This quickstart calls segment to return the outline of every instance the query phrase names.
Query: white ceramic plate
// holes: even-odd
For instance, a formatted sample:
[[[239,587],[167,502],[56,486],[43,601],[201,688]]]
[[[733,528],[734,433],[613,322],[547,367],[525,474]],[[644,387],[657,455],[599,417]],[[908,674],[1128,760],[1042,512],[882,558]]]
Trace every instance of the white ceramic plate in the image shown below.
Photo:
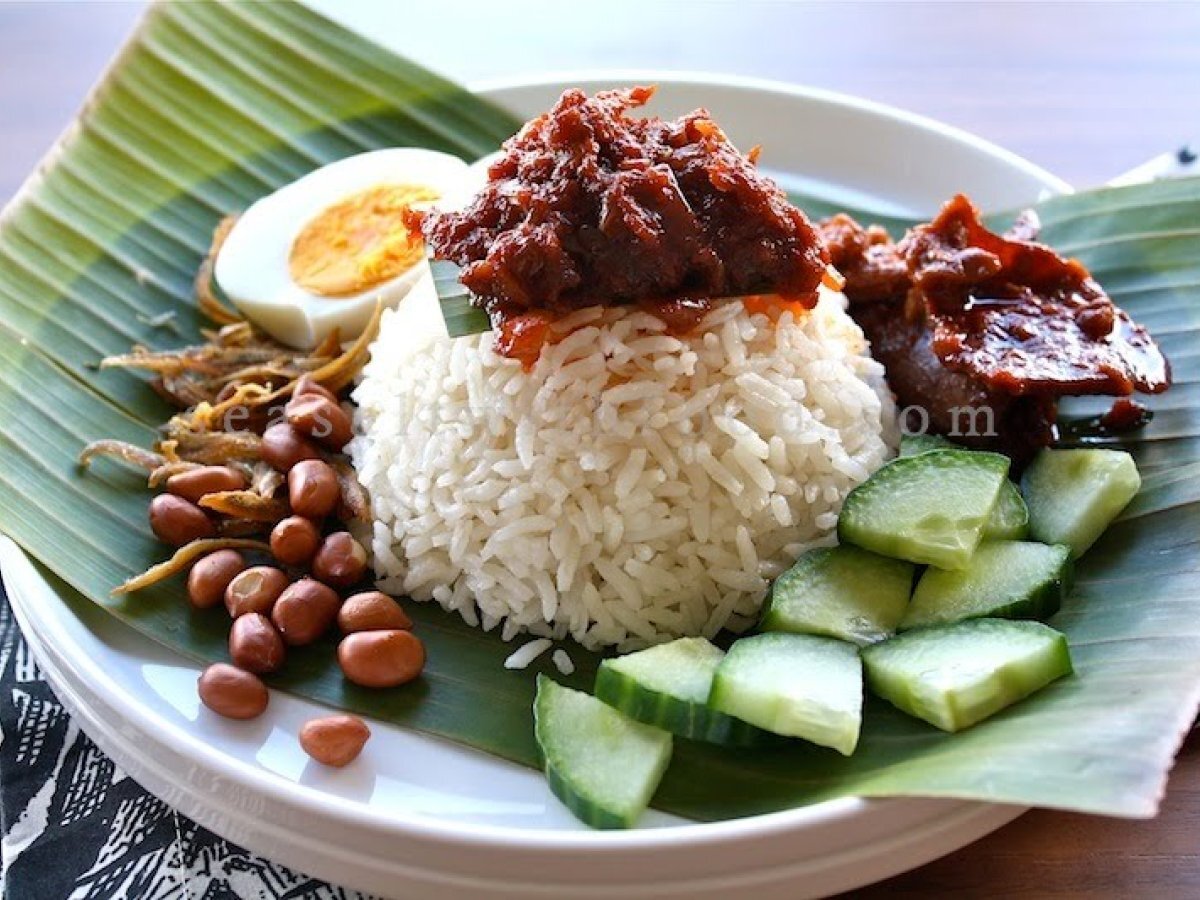
[[[604,897],[727,897],[731,891],[753,890],[759,898],[801,898],[848,890],[924,863],[975,840],[1018,815],[1021,809],[962,802],[909,799],[878,801],[847,799],[780,813],[714,824],[692,824],[652,812],[639,830],[621,833],[587,831],[577,824],[549,793],[540,774],[446,742],[381,723],[372,723],[374,736],[359,761],[342,771],[326,770],[307,760],[294,739],[302,721],[323,710],[316,703],[276,693],[267,716],[250,724],[223,721],[199,705],[194,690],[199,667],[149,641],[97,608],[66,606],[18,549],[6,540],[0,543],[0,562],[15,613],[51,685],[96,743],[140,783],[216,833],[312,875],[384,896],[457,898]],[[1009,207],[1070,188],[1048,173],[986,142],[936,123],[850,98],[755,81],[643,72],[563,75],[532,82],[484,85],[479,89],[524,118],[546,109],[566,84],[594,88],[649,81],[661,85],[652,112],[671,116],[704,104],[740,145],[765,144],[764,167],[814,194],[900,213],[927,213],[956,191],[965,190],[985,207]]]

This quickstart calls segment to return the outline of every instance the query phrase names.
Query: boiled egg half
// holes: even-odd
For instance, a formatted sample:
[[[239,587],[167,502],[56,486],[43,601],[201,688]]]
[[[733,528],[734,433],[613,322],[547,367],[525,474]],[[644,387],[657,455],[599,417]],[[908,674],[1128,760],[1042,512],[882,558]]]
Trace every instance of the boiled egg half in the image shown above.
[[[467,164],[455,156],[419,148],[394,148],[364,153],[326,165],[253,204],[237,221],[217,256],[214,273],[219,288],[248,319],[281,342],[295,348],[313,348],[336,329],[344,341],[357,337],[368,323],[377,301],[394,308],[429,271],[422,236],[409,232],[402,219],[405,208],[434,205],[461,206],[471,183]]]

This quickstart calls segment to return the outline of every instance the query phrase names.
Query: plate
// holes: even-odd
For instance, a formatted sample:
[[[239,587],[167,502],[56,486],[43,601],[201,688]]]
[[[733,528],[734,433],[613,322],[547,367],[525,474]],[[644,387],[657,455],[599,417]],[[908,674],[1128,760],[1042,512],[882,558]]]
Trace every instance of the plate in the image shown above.
[[[696,824],[653,812],[636,832],[608,833],[585,830],[551,796],[540,774],[440,740],[373,721],[374,737],[358,762],[344,770],[326,770],[307,759],[294,740],[301,722],[324,709],[308,701],[275,692],[269,715],[251,723],[229,723],[201,708],[194,693],[198,667],[146,639],[95,607],[67,605],[12,542],[2,541],[0,559],[15,614],[49,682],[89,736],[136,780],[202,825],[250,849],[320,878],[384,896],[458,898],[605,897],[715,898],[753,889],[758,897],[801,898],[848,890],[925,863],[972,841],[1020,815],[1020,808],[930,799],[839,800],[785,812],[719,823]],[[671,116],[704,104],[740,145],[765,144],[764,168],[816,196],[900,215],[928,213],[953,192],[967,190],[985,207],[1008,207],[1069,189],[1061,180],[987,142],[931,121],[853,98],[753,80],[647,72],[566,73],[537,80],[479,85],[478,89],[524,118],[539,113],[569,84],[589,90],[637,82],[661,86],[652,111]]]

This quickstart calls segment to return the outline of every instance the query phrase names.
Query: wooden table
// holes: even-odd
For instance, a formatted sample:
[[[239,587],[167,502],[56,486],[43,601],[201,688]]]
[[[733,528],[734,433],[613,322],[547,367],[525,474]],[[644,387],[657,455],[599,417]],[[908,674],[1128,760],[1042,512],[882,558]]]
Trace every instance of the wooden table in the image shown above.
[[[1078,185],[1098,184],[1148,158],[1200,138],[1200,3],[1061,4],[792,4],[780,2],[688,2],[651,4],[648,0],[605,0],[603,14],[558,21],[531,2],[469,4],[450,30],[438,26],[443,4],[377,4],[349,1],[349,16],[408,16],[406,33],[422,36],[409,52],[458,79],[595,67],[647,67],[734,72],[830,88],[901,106],[955,124],[1006,146]],[[1152,822],[1129,822],[1036,811],[967,849],[854,896],[1051,897],[1200,897],[1200,739],[1184,746],[1160,817]],[[139,12],[140,3],[0,3],[0,198],[10,195],[70,117]],[[501,37],[513,19],[527,20],[530,30],[519,39]]]

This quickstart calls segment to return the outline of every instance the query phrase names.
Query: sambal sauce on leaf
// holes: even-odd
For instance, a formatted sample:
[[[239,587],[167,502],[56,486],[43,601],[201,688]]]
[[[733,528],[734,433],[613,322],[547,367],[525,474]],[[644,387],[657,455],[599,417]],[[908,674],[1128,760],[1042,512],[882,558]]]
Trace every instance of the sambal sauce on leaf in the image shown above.
[[[987,386],[1008,394],[1107,394],[1121,397],[1136,391],[1159,393],[1171,384],[1167,362],[1146,331],[1117,307],[1079,261],[1063,259],[1050,248],[1034,242],[1007,239],[984,228],[977,210],[964,195],[957,195],[932,222],[912,230],[899,247],[933,330],[933,350],[947,367],[982,379]]]
[[[1036,220],[1022,217],[1006,237],[985,228],[978,211],[964,195],[957,195],[930,223],[913,228],[897,245],[878,227],[865,228],[846,215],[835,216],[820,225],[835,267],[844,274],[852,314],[863,327],[901,405],[922,408],[935,431],[954,432],[956,410],[990,410],[996,434],[965,435],[969,443],[1002,448],[1020,460],[1054,440],[1058,397],[1098,393],[1124,398],[1134,392],[1159,393],[1170,387],[1170,366],[1149,334],[1117,307],[1079,261],[1065,259],[1036,240]],[[1146,420],[1141,415],[1114,416],[1112,424],[1135,428]]]

